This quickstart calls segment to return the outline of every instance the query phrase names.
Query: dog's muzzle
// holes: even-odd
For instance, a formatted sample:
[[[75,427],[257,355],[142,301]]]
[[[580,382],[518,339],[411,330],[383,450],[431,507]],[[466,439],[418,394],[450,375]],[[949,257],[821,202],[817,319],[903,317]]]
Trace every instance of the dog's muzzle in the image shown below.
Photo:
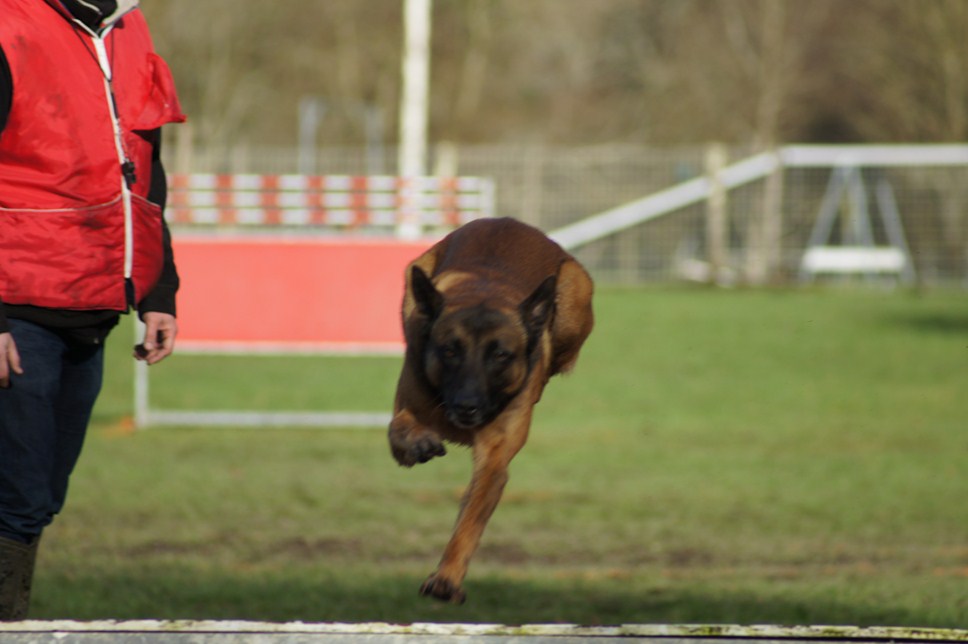
[[[485,424],[486,416],[481,405],[471,401],[464,401],[462,402],[457,402],[451,405],[447,405],[446,415],[449,422],[461,429],[473,429]]]

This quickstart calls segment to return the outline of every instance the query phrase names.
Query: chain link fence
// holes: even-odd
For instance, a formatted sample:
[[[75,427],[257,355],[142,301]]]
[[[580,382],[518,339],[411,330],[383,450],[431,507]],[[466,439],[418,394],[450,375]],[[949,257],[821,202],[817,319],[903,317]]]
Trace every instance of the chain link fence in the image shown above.
[[[785,166],[774,181],[757,180],[727,192],[722,209],[722,249],[711,246],[709,203],[695,202],[573,250],[600,282],[632,284],[682,280],[712,280],[735,283],[787,283],[803,278],[803,255],[823,231],[823,245],[894,245],[899,228],[914,280],[920,285],[968,287],[968,155],[963,162],[934,163],[916,158],[909,164],[855,164],[847,181],[839,170],[844,164]],[[496,184],[496,215],[514,216],[548,232],[707,174],[709,146],[656,148],[622,145],[563,147],[518,144],[455,146],[443,144],[431,149],[431,174],[490,177]],[[354,175],[392,174],[396,165],[395,148],[322,148],[309,155],[289,146],[206,150],[176,143],[166,149],[168,171],[206,173],[294,174],[302,173]],[[858,270],[809,275],[809,279],[897,280],[898,275]],[[727,164],[747,157],[748,149],[725,150]],[[892,225],[892,212],[900,227]]]

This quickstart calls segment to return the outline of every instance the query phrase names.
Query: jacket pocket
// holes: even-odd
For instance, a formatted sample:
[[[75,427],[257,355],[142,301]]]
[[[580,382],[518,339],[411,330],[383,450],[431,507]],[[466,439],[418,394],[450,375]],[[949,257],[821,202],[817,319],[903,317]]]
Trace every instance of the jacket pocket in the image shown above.
[[[140,302],[154,287],[160,278],[164,261],[162,222],[162,211],[159,206],[136,195],[132,195],[133,256],[131,278],[135,288],[135,303]]]
[[[103,309],[122,310],[126,308],[124,281],[124,220],[121,202],[120,198],[110,202],[86,208],[33,210],[0,208],[0,297],[4,302],[54,308],[81,310]]]

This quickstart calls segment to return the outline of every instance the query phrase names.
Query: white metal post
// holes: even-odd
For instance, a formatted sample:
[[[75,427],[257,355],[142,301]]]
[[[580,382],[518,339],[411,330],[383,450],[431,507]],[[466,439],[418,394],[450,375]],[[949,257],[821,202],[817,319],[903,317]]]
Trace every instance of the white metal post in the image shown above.
[[[141,360],[134,360],[134,415],[135,427],[139,429],[146,427],[149,423],[149,399],[148,364]],[[134,332],[134,344],[139,344],[144,338],[145,326],[135,313]]]
[[[431,0],[404,0],[404,20],[405,26],[403,66],[403,84],[399,123],[399,146],[398,174],[406,179],[424,176],[426,172],[430,49],[431,17]],[[420,214],[420,195],[417,182],[406,181],[401,192],[401,207],[397,233],[401,238],[412,239],[419,237],[421,231]]]
[[[710,269],[709,280],[717,284],[721,282],[727,266],[728,236],[727,192],[722,179],[722,172],[727,163],[727,150],[723,144],[715,143],[706,148],[705,165],[709,186],[706,209],[706,248]]]

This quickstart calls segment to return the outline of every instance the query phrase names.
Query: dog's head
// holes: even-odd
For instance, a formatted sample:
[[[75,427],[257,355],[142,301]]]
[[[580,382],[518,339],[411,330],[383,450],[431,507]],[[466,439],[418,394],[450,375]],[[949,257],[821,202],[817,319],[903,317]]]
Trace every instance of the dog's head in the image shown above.
[[[547,277],[532,293],[516,306],[496,307],[479,304],[471,307],[447,306],[445,296],[437,290],[427,275],[419,267],[412,267],[411,285],[418,314],[426,318],[424,349],[422,363],[425,377],[441,399],[448,421],[460,429],[473,429],[491,422],[524,387],[536,359],[537,347],[554,314],[556,276]]]

